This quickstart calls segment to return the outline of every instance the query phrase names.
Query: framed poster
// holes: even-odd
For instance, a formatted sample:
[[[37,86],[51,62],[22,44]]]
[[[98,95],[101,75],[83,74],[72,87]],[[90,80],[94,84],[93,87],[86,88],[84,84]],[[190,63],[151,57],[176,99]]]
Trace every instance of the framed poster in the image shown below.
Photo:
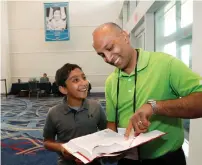
[[[67,2],[60,2],[56,3],[44,3],[45,26],[45,41],[66,41],[70,39],[69,32],[69,24],[68,20],[69,16],[69,3]]]

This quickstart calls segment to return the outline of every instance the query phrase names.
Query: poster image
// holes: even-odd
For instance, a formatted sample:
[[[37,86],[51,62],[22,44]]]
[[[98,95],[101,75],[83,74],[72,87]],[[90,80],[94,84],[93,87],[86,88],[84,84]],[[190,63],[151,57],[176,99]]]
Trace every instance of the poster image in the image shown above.
[[[45,41],[66,41],[70,39],[69,32],[69,24],[68,20],[69,16],[69,9],[68,2],[61,2],[57,3],[44,3],[45,24]]]

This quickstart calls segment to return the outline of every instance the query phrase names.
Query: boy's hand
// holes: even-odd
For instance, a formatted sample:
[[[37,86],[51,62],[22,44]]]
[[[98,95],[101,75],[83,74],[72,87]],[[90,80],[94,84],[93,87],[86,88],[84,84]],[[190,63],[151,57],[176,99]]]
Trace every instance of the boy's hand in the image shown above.
[[[77,165],[83,165],[84,163],[80,160],[76,158],[75,161]]]
[[[60,148],[62,154],[65,159],[70,160],[74,160],[75,161],[77,165],[83,165],[83,162],[78,159],[68,152],[65,148],[61,146],[61,150]]]
[[[62,145],[60,150],[64,158],[70,160],[75,160],[75,157],[71,154],[63,147],[62,148]]]

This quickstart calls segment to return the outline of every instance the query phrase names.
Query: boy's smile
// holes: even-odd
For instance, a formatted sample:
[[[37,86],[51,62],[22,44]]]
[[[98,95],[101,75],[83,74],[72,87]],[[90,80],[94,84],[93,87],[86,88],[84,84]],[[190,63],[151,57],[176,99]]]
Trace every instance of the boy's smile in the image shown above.
[[[72,70],[66,82],[66,88],[68,97],[71,97],[79,99],[83,99],[87,97],[88,87],[89,84],[84,73],[79,68],[75,68],[77,69]]]

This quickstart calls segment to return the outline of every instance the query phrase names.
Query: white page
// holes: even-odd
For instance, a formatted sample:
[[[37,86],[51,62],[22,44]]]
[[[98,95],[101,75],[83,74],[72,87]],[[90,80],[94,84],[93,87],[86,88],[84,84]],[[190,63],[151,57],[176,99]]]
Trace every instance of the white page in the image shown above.
[[[131,149],[127,151],[125,157],[124,158],[135,160],[138,160],[138,153],[137,148],[131,148]],[[126,129],[127,128],[118,128],[118,134],[119,134],[124,136]],[[129,136],[134,137],[134,133],[135,134],[133,129],[132,128],[131,135]]]
[[[75,153],[74,156],[80,160],[85,164],[89,163],[89,161],[78,153]]]
[[[131,148],[134,149],[134,152],[131,152],[129,156],[132,159],[137,159],[136,149],[132,148],[141,144],[149,141],[166,134],[162,132],[157,130],[146,133],[140,134],[138,137],[134,137],[134,133],[130,136],[129,140],[125,140],[123,133],[125,132],[123,128],[119,133],[117,133],[109,129],[106,129],[101,131],[95,133],[80,137],[71,140],[67,143],[63,144],[64,148],[65,148],[72,153],[82,161],[85,163],[90,161],[97,157],[103,156],[105,155],[109,155],[113,156],[117,152],[123,151]],[[76,152],[80,152],[80,153],[85,156],[81,158],[82,157],[75,154],[79,154]],[[86,156],[89,160],[85,159]]]
[[[153,131],[145,133],[141,133],[139,136],[135,137],[131,145],[131,147],[134,147],[147,142],[155,139],[156,138],[161,136],[165,134],[166,133],[156,130]]]
[[[122,150],[128,148],[132,141],[132,137],[130,140],[125,140],[124,136],[122,135],[120,135],[113,131],[109,129],[106,129],[101,131],[88,135],[73,139],[70,141],[77,145],[81,148],[83,148],[89,152],[91,154],[93,154],[93,149],[99,146],[105,146],[105,153],[111,153],[113,148],[115,153],[116,152],[120,151],[119,147],[116,148],[114,144],[117,144],[122,146]],[[110,148],[110,151],[107,150],[106,146],[112,146],[110,145],[114,145],[114,147]]]

